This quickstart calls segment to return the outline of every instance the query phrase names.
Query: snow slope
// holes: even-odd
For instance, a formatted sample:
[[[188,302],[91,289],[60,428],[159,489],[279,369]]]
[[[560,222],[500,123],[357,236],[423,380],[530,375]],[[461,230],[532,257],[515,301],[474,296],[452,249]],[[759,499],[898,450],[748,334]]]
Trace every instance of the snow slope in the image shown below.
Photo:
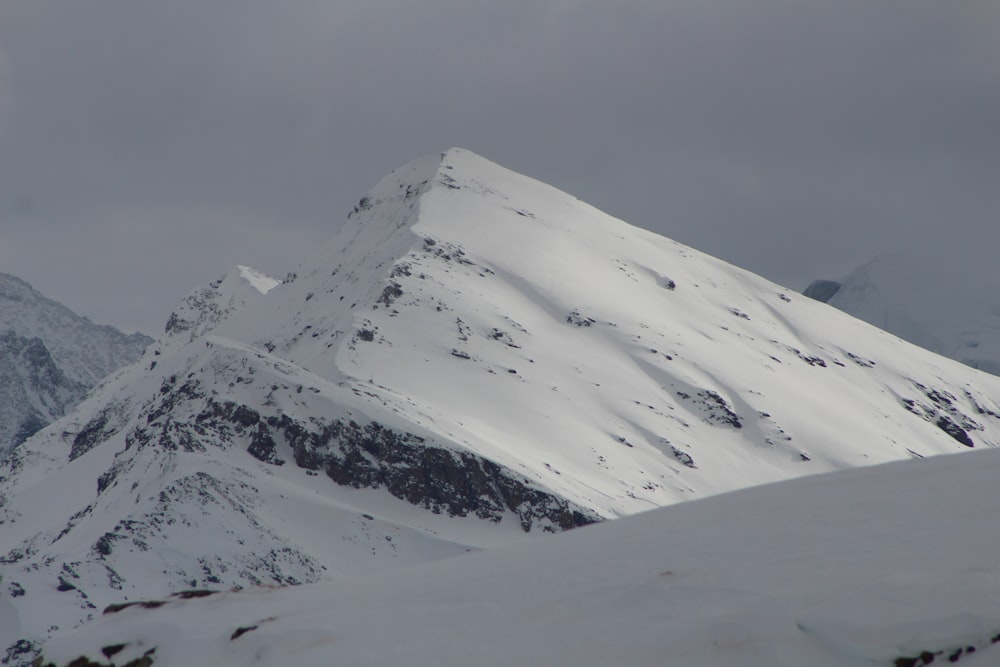
[[[166,600],[107,612],[92,626],[60,636],[44,649],[46,664],[66,665],[83,655],[104,665],[110,648],[116,666],[149,654],[157,667],[196,665],[317,667],[330,665],[511,666],[663,665],[701,667],[848,667],[951,664],[969,667],[1000,664],[1000,535],[998,531],[1000,450],[890,464],[773,484],[673,506],[529,543],[347,582]]]
[[[572,197],[458,148],[399,168],[363,197],[333,239],[277,287],[240,269],[184,299],[166,332],[139,363],[109,378],[76,412],[22,445],[0,470],[0,593],[14,622],[0,630],[0,651],[24,640],[32,652],[46,635],[94,619],[107,604],[196,587],[224,588],[337,580],[527,539],[530,534],[565,529],[751,485],[886,461],[994,447],[1000,442],[1000,380],[927,352],[830,308],[713,258],[608,216]]]
[[[995,267],[962,267],[944,266],[932,259],[895,255],[883,255],[860,267],[842,281],[815,281],[811,288],[827,282],[829,288],[817,292],[816,296],[835,307],[915,344],[992,374],[1000,375],[1000,298]]]
[[[395,411],[467,448],[533,475],[550,488],[607,518],[697,495],[793,475],[902,457],[961,450],[964,446],[935,425],[941,417],[982,422],[981,445],[996,445],[995,382],[922,352],[739,269],[612,218],[556,190],[460,150],[400,169],[367,195],[338,235],[269,300],[222,325],[217,333],[252,342],[323,377],[359,382]],[[934,398],[933,389],[947,385],[955,400]]]

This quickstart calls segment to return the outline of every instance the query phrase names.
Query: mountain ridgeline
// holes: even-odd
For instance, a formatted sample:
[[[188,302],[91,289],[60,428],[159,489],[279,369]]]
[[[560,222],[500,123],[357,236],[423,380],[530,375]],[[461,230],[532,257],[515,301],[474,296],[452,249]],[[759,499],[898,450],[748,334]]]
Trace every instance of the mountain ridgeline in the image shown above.
[[[16,447],[45,426],[60,417],[82,400],[86,392],[112,371],[137,360],[152,339],[140,334],[127,335],[110,326],[100,326],[45,297],[27,283],[12,275],[0,273],[0,455]]]
[[[882,462],[1000,445],[1000,381],[901,341],[849,316],[695,250],[613,218],[553,188],[458,149],[407,164],[386,177],[361,199],[331,240],[281,283],[241,266],[184,299],[142,359],[103,382],[74,412],[13,450],[0,472],[0,576],[11,597],[0,604],[0,650],[33,656],[46,636],[93,620],[108,605],[190,589],[306,583],[351,577],[492,547],[746,486]]]

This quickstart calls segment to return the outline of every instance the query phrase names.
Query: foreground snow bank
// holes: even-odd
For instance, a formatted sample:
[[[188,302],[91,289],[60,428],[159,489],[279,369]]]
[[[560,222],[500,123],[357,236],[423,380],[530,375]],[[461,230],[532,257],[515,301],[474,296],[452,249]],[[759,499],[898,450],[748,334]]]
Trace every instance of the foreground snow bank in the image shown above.
[[[65,665],[85,655],[106,665],[109,648],[117,650],[112,664],[125,664],[147,653],[157,666],[202,664],[363,665],[697,665],[701,667],[915,665],[955,662],[967,666],[1000,664],[1000,531],[995,530],[1000,504],[995,482],[1000,474],[1000,451],[993,450],[891,464],[778,483],[657,510],[545,539],[409,568],[358,581],[175,599],[152,610],[136,605],[104,616],[98,623],[53,640],[45,649],[45,664]]]

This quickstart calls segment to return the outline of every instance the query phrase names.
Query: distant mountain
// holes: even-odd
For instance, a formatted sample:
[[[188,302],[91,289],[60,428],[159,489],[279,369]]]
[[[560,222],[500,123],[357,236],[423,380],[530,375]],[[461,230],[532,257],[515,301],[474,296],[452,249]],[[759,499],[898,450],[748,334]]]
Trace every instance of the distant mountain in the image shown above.
[[[745,271],[606,215],[575,198],[458,148],[401,167],[362,197],[334,238],[279,284],[242,267],[188,296],[169,318],[167,330],[139,362],[109,377],[75,412],[22,444],[0,469],[0,574],[11,598],[0,610],[0,650],[31,656],[47,635],[91,621],[108,605],[195,588],[221,589],[341,580],[524,540],[532,533],[559,531],[746,486],[881,462],[1000,445],[1000,381],[928,352]]]
[[[935,260],[889,254],[877,257],[841,280],[816,280],[803,293],[826,303],[915,344],[994,375],[1000,375],[1000,284],[995,267],[962,267],[946,266]]]
[[[112,327],[96,325],[36,291],[27,283],[12,275],[0,273],[0,454],[17,446],[40,429],[63,415],[80,401],[89,389],[111,372],[138,359],[152,339],[141,334],[127,335]]]

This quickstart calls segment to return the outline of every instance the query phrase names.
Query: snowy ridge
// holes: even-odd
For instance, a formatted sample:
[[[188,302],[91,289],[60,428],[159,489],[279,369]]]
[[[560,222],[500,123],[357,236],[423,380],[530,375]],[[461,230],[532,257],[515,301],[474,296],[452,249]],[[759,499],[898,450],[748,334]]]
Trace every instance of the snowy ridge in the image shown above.
[[[150,655],[158,667],[199,664],[317,666],[332,665],[511,666],[670,665],[681,667],[848,667],[944,664],[985,667],[1000,661],[1000,583],[995,556],[1000,544],[994,521],[1000,507],[994,484],[1000,472],[1000,450],[885,465],[774,484],[669,507],[529,543],[341,583],[164,599],[108,609],[94,625],[65,635],[45,647],[45,664],[66,665],[82,656],[103,663],[111,650],[116,666]]]
[[[281,282],[248,266],[238,265],[222,277],[206,286],[194,290],[184,297],[170,315],[165,327],[166,336],[160,338],[159,344],[165,345],[172,339],[180,340],[182,344],[195,339],[211,330],[218,323],[249,303],[259,298]]]
[[[530,533],[555,531],[751,485],[897,459],[993,447],[1000,443],[1000,380],[929,353],[768,281],[608,216],[572,197],[458,148],[399,168],[361,199],[333,240],[278,286],[239,269],[184,299],[167,330],[138,363],[111,376],[77,411],[24,444],[0,469],[0,573],[9,623],[0,628],[0,648],[32,656],[45,636],[93,620],[109,604],[193,588],[219,589],[340,579],[527,539]]]

